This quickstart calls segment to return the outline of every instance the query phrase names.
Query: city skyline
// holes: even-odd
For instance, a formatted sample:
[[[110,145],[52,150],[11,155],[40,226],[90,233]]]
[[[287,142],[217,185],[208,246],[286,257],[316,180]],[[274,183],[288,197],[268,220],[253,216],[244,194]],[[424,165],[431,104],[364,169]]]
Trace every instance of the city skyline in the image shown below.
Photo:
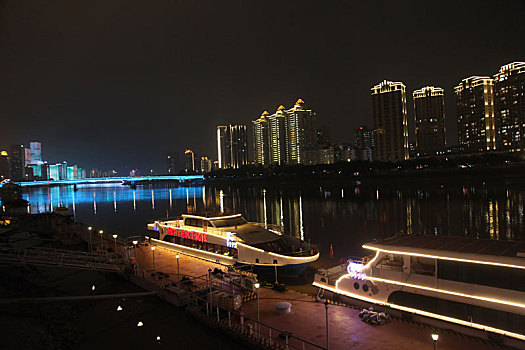
[[[74,159],[88,168],[151,169],[165,170],[165,153],[190,147],[198,154],[215,157],[217,125],[248,124],[266,109],[274,110],[281,104],[290,105],[300,97],[313,106],[330,128],[334,143],[352,142],[354,129],[360,125],[373,125],[369,88],[381,80],[403,81],[409,92],[424,86],[441,86],[445,92],[447,145],[456,145],[454,86],[464,78],[475,75],[493,76],[503,64],[523,60],[525,49],[519,44],[525,30],[519,23],[525,12],[525,4],[514,0],[503,4],[474,2],[427,4],[401,3],[322,5],[300,2],[266,4],[244,4],[229,2],[214,5],[129,3],[126,9],[111,3],[92,2],[88,5],[57,3],[27,7],[8,0],[0,13],[0,49],[7,54],[0,64],[4,82],[0,99],[0,150],[28,139],[39,139],[44,143],[50,162]],[[484,18],[485,13],[492,13],[490,25],[479,27],[469,25],[472,20]],[[407,103],[410,140],[414,140],[413,105]],[[290,24],[276,28],[265,25],[269,20]],[[122,13],[117,26],[114,21],[115,13]],[[274,55],[278,51],[295,53],[288,55]]]

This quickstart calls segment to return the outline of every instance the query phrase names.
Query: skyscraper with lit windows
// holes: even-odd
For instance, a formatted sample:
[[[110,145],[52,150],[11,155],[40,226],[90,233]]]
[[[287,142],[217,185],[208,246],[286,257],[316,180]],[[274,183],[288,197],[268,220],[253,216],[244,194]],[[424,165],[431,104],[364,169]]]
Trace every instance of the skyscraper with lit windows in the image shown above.
[[[286,109],[283,105],[279,106],[276,112],[271,115],[265,111],[261,117],[253,122],[254,148],[254,158],[256,164],[268,165],[273,164],[277,165],[290,164],[316,164],[318,160],[317,137],[317,116],[315,112],[305,107],[303,99],[298,99],[292,108]]]
[[[248,163],[247,137],[246,130],[246,126],[238,124],[231,124],[227,126],[217,126],[217,146],[218,164],[221,169],[234,168],[242,167]]]
[[[270,156],[269,133],[269,122],[268,118],[269,114],[267,111],[264,111],[259,119],[253,121],[254,160],[255,165],[261,165],[265,166],[270,164]]]
[[[494,75],[494,107],[497,149],[504,151],[525,151],[525,62],[514,62],[501,67],[498,73]]]
[[[441,87],[428,86],[417,90],[413,91],[414,110],[416,145],[416,154],[419,156],[432,156],[444,154],[446,147],[445,124],[444,95],[444,91]]]
[[[185,152],[184,159],[184,163],[185,169],[184,169],[186,173],[191,173],[195,172],[195,156],[193,151],[189,149],[186,149]]]
[[[375,134],[374,160],[396,162],[409,159],[408,125],[407,119],[406,96],[406,86],[400,82],[394,82],[385,80],[372,88],[371,90],[373,106],[373,114]]]
[[[467,153],[474,153],[496,150],[496,134],[494,113],[493,86],[493,79],[486,76],[473,76],[462,80],[460,84],[455,87],[458,134],[458,144],[460,151]]]

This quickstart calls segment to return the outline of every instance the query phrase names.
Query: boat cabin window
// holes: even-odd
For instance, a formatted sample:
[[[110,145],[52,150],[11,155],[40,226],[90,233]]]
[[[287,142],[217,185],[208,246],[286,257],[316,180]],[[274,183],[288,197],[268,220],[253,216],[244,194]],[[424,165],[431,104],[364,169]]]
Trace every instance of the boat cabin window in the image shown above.
[[[435,260],[430,258],[426,258],[414,256],[410,256],[411,262],[410,264],[411,268],[411,272],[414,273],[423,275],[434,276],[435,274]]]
[[[403,257],[402,255],[388,254],[386,254],[383,258],[382,257],[376,265],[376,268],[388,270],[398,271],[402,272],[403,270],[403,266],[404,262]]]
[[[203,221],[202,219],[194,218],[185,218],[184,224],[187,226],[202,227],[203,227]]]
[[[455,281],[473,284],[482,285],[525,292],[525,269],[472,263],[461,262],[438,259],[438,278],[442,279]]]
[[[239,226],[242,225],[246,224],[246,220],[243,217],[239,216],[240,217],[236,217],[224,219],[216,219],[211,221],[214,227],[218,228],[223,227]]]

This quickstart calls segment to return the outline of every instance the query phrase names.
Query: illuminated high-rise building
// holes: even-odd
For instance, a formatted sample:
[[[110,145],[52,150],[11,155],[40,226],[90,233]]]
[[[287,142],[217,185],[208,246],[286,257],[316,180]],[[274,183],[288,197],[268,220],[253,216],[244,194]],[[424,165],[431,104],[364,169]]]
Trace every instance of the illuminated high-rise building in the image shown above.
[[[30,148],[29,146],[30,156],[30,163],[33,164],[40,164],[42,163],[41,146],[41,142],[30,142]]]
[[[10,157],[11,179],[14,181],[21,181],[25,179],[25,147],[22,145],[12,145],[10,148]]]
[[[247,147],[247,134],[245,125],[229,125],[228,134],[229,147],[230,159],[230,167],[236,169],[241,167],[247,165],[248,161],[247,156],[248,156]]]
[[[317,138],[318,134],[316,113],[311,110],[305,108],[303,99],[298,99],[295,104],[294,107],[285,111],[286,117],[286,160],[287,164],[309,164],[316,163],[316,159],[311,159],[310,154],[317,149]]]
[[[167,159],[166,157],[167,163],[167,174],[170,175],[177,175],[182,169],[181,163],[180,160],[179,152],[173,152],[167,154]]]
[[[253,121],[253,129],[254,151],[254,163],[257,165],[261,165],[265,166],[270,164],[270,156],[269,133],[269,122],[268,117],[269,113],[266,111],[264,111],[259,119]]]
[[[268,120],[269,128],[269,154],[270,164],[282,165],[287,163],[286,151],[287,149],[287,143],[286,120],[285,107],[281,105],[274,114],[269,116]]]
[[[501,67],[498,73],[494,75],[494,106],[497,149],[504,151],[525,151],[525,62],[514,62]]]
[[[217,157],[220,170],[221,169],[225,169],[230,167],[230,161],[228,147],[228,126],[217,126]]]
[[[236,168],[242,167],[248,163],[247,137],[245,125],[233,124],[226,126],[217,126],[217,153],[219,165],[221,169]]]
[[[204,157],[201,157],[200,167],[201,173],[206,173],[211,172],[212,168],[212,164],[211,160],[207,157],[203,156]]]
[[[10,178],[9,163],[9,157],[7,151],[1,151],[0,154],[0,181],[4,180],[5,179]]]
[[[318,161],[317,138],[317,114],[311,110],[304,107],[304,100],[298,99],[294,106],[287,110],[282,104],[274,114],[270,115],[266,112],[257,120],[253,122],[254,132],[254,145],[255,163],[265,165],[274,164],[278,165],[287,164],[314,164]]]
[[[496,139],[493,96],[493,79],[485,76],[473,76],[462,80],[460,84],[454,88],[456,97],[457,120],[458,132],[458,144],[460,151],[468,153],[473,153],[496,150]]]
[[[367,126],[362,125],[354,130],[354,142],[355,156],[357,160],[365,160],[370,161],[373,159],[372,154],[375,144],[374,134],[374,130],[369,130]]]
[[[375,145],[374,152],[376,160],[395,162],[406,160],[409,158],[408,126],[407,119],[406,96],[406,86],[400,82],[394,82],[385,80],[372,88],[371,91],[373,103],[373,114],[375,134]]]
[[[429,86],[413,91],[416,145],[416,154],[419,156],[432,156],[444,154],[446,147],[445,124],[444,95],[444,91],[441,87]]]
[[[184,169],[186,173],[191,173],[195,172],[195,158],[194,153],[192,150],[188,149],[185,150],[184,160],[184,164],[185,168]]]

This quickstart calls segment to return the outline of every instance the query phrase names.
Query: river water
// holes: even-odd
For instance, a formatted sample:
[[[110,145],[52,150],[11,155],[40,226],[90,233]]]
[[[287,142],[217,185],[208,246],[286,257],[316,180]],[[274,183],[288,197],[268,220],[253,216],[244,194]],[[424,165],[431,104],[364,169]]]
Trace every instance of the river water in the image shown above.
[[[78,185],[76,192],[72,186],[25,188],[24,198],[30,202],[30,213],[40,213],[52,210],[61,205],[66,206],[74,214],[75,220],[105,231],[127,236],[147,233],[146,224],[153,220],[177,216],[182,213],[201,211],[230,213],[239,211],[249,220],[279,225],[286,234],[293,235],[318,245],[321,252],[321,263],[329,263],[329,251],[332,244],[334,261],[351,256],[358,256],[368,253],[361,248],[362,244],[380,237],[388,237],[399,233],[462,236],[508,240],[525,240],[524,206],[525,185],[499,183],[488,185],[483,183],[444,185],[438,182],[433,184],[411,185],[398,184],[378,186],[321,186],[317,185],[297,186],[267,186],[209,185],[193,187],[178,187],[171,184],[143,185],[134,189],[118,184]]]

